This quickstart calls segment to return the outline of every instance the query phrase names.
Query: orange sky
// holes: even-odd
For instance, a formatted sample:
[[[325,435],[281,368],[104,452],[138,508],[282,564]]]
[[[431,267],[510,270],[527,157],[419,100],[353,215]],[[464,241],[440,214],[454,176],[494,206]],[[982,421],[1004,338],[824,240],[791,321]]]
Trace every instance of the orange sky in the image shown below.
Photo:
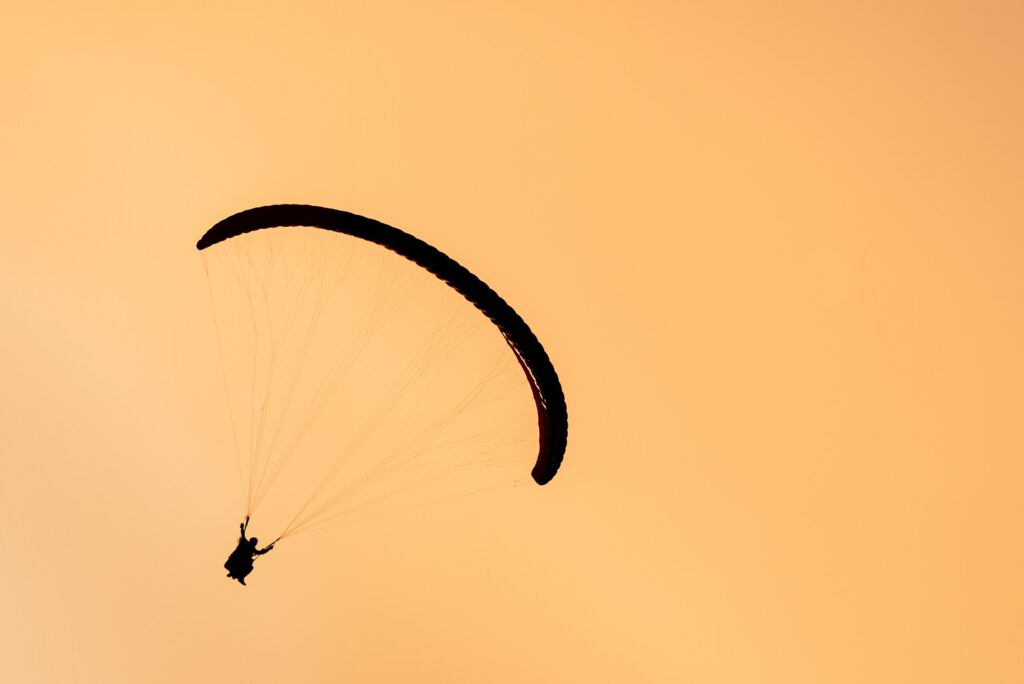
[[[1021,572],[1023,271],[1020,9],[1014,3],[360,3],[299,2],[273,7],[256,3],[122,3],[4,4],[0,12],[1,149],[5,220],[0,231],[0,515],[0,680],[7,682],[851,682],[1015,682],[1024,679]],[[565,466],[550,486],[477,497],[298,538],[261,562],[245,590],[224,578],[220,567],[234,540],[239,504],[205,277],[193,242],[214,222],[243,208],[299,201],[346,209],[413,231],[469,266],[518,308],[545,344],[565,384],[571,425]]]

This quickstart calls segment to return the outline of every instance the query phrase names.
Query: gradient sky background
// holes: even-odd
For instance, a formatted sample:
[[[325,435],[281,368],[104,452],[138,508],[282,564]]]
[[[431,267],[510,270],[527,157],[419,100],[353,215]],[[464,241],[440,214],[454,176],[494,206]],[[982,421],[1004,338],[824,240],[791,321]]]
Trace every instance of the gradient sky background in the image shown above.
[[[0,680],[7,682],[970,682],[1022,682],[1022,342],[1022,13],[1018,3],[600,3],[546,2],[190,3],[2,3],[0,144],[5,218],[0,231],[0,607]],[[565,466],[551,486],[378,519],[295,544],[259,566],[247,590],[225,579],[220,566],[233,541],[239,500],[231,472],[205,277],[193,243],[210,224],[245,207],[301,201],[347,209],[414,231],[470,266],[512,302],[542,338],[566,385],[571,427]]]

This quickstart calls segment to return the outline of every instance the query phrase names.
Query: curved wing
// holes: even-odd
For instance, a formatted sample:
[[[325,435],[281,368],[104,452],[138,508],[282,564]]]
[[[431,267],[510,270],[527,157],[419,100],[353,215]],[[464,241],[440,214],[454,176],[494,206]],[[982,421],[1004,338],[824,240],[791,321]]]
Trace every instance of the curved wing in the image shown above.
[[[228,239],[260,229],[295,226],[314,227],[345,234],[380,245],[420,266],[449,285],[491,320],[503,335],[524,370],[534,396],[538,413],[539,453],[531,477],[542,486],[554,477],[562,461],[567,441],[567,409],[562,388],[552,363],[540,342],[517,312],[485,283],[459,263],[431,245],[401,230],[369,218],[339,210],[307,205],[274,205],[250,209],[235,214],[219,222],[207,231],[197,243],[197,249],[202,250]]]

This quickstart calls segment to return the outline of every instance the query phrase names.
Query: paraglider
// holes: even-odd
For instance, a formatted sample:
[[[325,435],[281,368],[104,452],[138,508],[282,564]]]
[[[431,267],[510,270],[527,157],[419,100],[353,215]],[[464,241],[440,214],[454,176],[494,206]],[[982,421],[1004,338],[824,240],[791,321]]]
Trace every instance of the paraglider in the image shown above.
[[[210,283],[235,450],[238,455],[245,516],[237,546],[225,564],[229,577],[244,585],[255,558],[270,551],[245,536],[250,514],[272,497],[281,531],[276,540],[379,514],[381,502],[396,502],[401,509],[522,484],[527,473],[537,485],[547,484],[559,470],[567,444],[568,420],[562,385],[543,346],[519,314],[487,284],[449,256],[415,236],[375,220],[344,211],[307,205],[274,205],[245,210],[216,223],[197,243]],[[273,486],[284,478],[292,478],[284,496],[268,496]],[[353,383],[348,396],[335,402],[334,392],[344,382]],[[218,313],[215,292],[235,298]],[[375,396],[354,388],[359,380],[367,381]],[[474,334],[479,345],[471,349],[464,343]],[[433,395],[411,395],[413,386]],[[399,306],[408,319],[397,324]]]
[[[253,563],[256,557],[267,553],[274,548],[274,542],[262,549],[258,549],[258,538],[254,536],[247,539],[246,534],[250,516],[246,516],[245,521],[240,524],[240,535],[236,549],[231,554],[223,566],[228,570],[227,577],[234,579],[244,586],[246,585],[245,578],[253,571]]]

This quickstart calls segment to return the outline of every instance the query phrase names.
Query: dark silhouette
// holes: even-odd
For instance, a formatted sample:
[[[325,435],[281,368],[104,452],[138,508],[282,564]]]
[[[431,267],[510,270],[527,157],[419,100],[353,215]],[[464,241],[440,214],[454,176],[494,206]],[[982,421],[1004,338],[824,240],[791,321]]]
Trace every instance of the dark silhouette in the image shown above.
[[[460,264],[436,248],[401,230],[374,220],[344,211],[308,205],[274,205],[254,208],[240,212],[222,220],[207,231],[197,243],[197,249],[203,250],[224,241],[255,230],[292,226],[314,227],[344,234],[378,244],[415,263],[449,285],[485,315],[498,327],[522,367],[533,392],[538,413],[539,443],[538,457],[532,472],[533,479],[542,486],[554,477],[562,461],[567,442],[568,420],[564,394],[557,374],[543,346],[518,313],[490,287]]]
[[[256,556],[263,555],[274,548],[274,542],[261,550],[257,548],[258,540],[255,536],[249,539],[246,538],[246,530],[250,516],[246,516],[245,522],[240,524],[240,530],[241,534],[236,549],[231,553],[224,566],[228,570],[227,577],[235,579],[244,586],[246,577],[253,569],[253,563]]]

